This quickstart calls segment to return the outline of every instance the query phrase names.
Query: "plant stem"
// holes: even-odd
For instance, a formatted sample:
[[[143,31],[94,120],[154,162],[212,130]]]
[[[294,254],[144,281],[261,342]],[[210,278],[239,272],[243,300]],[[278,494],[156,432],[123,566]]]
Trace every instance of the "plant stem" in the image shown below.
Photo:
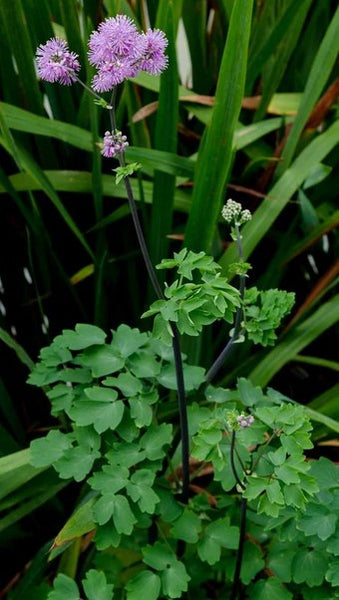
[[[235,446],[235,430],[232,430],[231,438],[230,457],[231,466],[233,474],[237,483],[242,490],[246,489],[245,488],[242,481],[240,479],[237,472],[234,460]]]
[[[179,334],[175,324],[171,324],[172,334],[173,332],[172,345],[176,372],[178,404],[182,449],[182,502],[187,505],[189,496],[189,436],[188,423],[182,360]],[[123,179],[127,195],[130,210],[138,241],[143,258],[151,283],[156,294],[159,299],[165,299],[163,292],[158,280],[154,267],[150,258],[140,221],[129,177],[125,176]],[[113,88],[111,99],[111,108],[109,112],[112,132],[116,130],[115,110],[116,88]],[[121,151],[118,155],[119,163],[121,167],[125,166],[124,154]]]
[[[181,354],[179,334],[176,326],[172,324],[173,337],[172,344],[175,364],[178,393],[178,402],[182,449],[182,501],[184,504],[188,504],[189,494],[189,436],[187,412],[185,397],[185,389],[183,373],[183,367]]]
[[[206,380],[209,384],[218,372],[228,357],[234,345],[238,338],[241,331],[241,324],[243,317],[243,303],[246,285],[246,279],[245,275],[239,275],[240,306],[236,310],[233,332],[231,337],[224,348],[210,368],[206,375]],[[243,261],[243,251],[240,231],[238,226],[236,223],[235,227],[237,235],[236,242],[240,261]]]
[[[238,596],[238,592],[240,592],[240,575],[242,563],[246,528],[246,522],[247,502],[246,498],[242,497],[241,502],[240,528],[239,537],[239,543],[237,552],[233,584],[230,600],[237,600]]]

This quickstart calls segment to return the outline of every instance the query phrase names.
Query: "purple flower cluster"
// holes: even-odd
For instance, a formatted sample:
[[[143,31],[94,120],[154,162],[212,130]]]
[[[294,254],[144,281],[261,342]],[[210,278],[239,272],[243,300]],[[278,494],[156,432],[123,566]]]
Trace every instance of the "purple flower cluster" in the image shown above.
[[[37,53],[37,68],[40,78],[51,83],[58,82],[64,85],[71,85],[77,78],[76,74],[80,69],[80,65],[77,54],[69,51],[67,43],[63,40],[58,38],[51,38],[46,44],[38,46]]]
[[[148,71],[153,74],[159,74],[166,68],[168,60],[164,53],[167,43],[167,39],[162,31],[149,29],[146,33],[139,33],[132,19],[124,15],[119,15],[116,17],[107,19],[99,25],[98,30],[91,34],[89,42],[89,62],[99,70],[93,79],[92,86],[96,92],[105,92],[110,90],[116,85],[128,78],[136,76],[140,70]]]
[[[246,428],[253,424],[254,422],[254,418],[252,415],[246,416],[242,414],[237,417],[237,421],[238,425],[242,428]]]
[[[89,41],[89,61],[98,70],[92,81],[92,87],[95,92],[107,92],[127,78],[134,77],[142,70],[155,75],[159,74],[167,67],[168,61],[167,57],[164,53],[168,43],[165,34],[157,29],[139,33],[132,19],[124,15],[119,15],[113,18],[109,18],[100,24],[97,30],[92,32]],[[42,80],[53,82],[58,82],[64,85],[69,85],[78,79],[76,75],[80,68],[78,57],[75,53],[69,51],[67,43],[59,38],[51,38],[45,45],[40,45],[37,51],[37,62],[38,74]]]
[[[104,137],[103,144],[102,155],[109,158],[113,157],[117,154],[123,152],[128,145],[127,137],[124,135],[122,135],[120,131],[116,131],[113,133],[106,131]]]

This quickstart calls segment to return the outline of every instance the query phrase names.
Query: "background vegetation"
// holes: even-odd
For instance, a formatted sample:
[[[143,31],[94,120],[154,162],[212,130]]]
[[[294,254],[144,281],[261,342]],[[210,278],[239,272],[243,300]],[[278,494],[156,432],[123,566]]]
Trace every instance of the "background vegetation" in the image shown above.
[[[233,385],[240,374],[258,385],[270,385],[308,407],[315,420],[313,456],[326,455],[333,459],[338,431],[338,395],[335,327],[339,316],[337,286],[339,274],[337,225],[339,218],[336,196],[338,188],[338,68],[339,12],[332,0],[256,0],[252,14],[249,0],[168,0],[152,1],[0,0],[0,129],[1,159],[0,176],[1,212],[0,324],[2,375],[0,382],[0,510],[0,539],[2,550],[2,597],[22,575],[25,564],[34,557],[37,579],[45,572],[45,548],[69,515],[76,490],[49,472],[39,475],[28,463],[26,448],[32,439],[55,423],[49,415],[49,402],[43,393],[26,385],[26,379],[40,348],[48,344],[63,328],[73,327],[78,322],[89,322],[108,330],[122,323],[140,326],[139,318],[153,299],[130,220],[123,184],[116,186],[109,161],[102,161],[99,144],[107,125],[106,116],[79,87],[66,88],[38,82],[33,64],[36,47],[55,34],[65,37],[82,60],[81,80],[91,81],[91,68],[86,62],[86,45],[89,33],[103,19],[121,12],[135,18],[142,28],[160,26],[169,38],[169,67],[160,80],[144,75],[119,87],[117,120],[131,142],[126,157],[143,165],[132,182],[154,264],[186,245],[193,250],[211,252],[227,274],[228,265],[236,259],[236,249],[226,238],[225,225],[218,224],[220,209],[226,197],[233,197],[254,213],[254,218],[244,229],[244,253],[253,265],[249,282],[262,288],[279,287],[296,293],[296,306],[274,349],[257,349],[248,343],[239,345],[219,377],[220,384]],[[226,327],[219,326],[184,344],[189,361],[208,368],[229,335]],[[174,40],[185,29],[193,77],[181,78],[183,45],[175,47]],[[10,598],[26,597],[19,586]]]

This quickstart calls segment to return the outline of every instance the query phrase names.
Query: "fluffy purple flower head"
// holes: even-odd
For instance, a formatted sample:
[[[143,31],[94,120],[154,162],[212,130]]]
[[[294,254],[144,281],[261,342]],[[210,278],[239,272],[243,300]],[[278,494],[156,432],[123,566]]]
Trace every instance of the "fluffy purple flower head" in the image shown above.
[[[167,38],[161,30],[157,29],[152,30],[148,29],[146,33],[141,35],[146,43],[144,53],[139,65],[140,69],[155,75],[159,74],[168,66],[168,59],[164,52],[168,44]]]
[[[37,50],[37,68],[39,77],[43,80],[53,83],[58,82],[64,85],[71,85],[77,78],[76,74],[80,69],[80,65],[77,54],[69,51],[67,43],[63,40],[59,38],[52,38],[45,43],[39,46]]]
[[[109,131],[106,131],[104,137],[103,144],[102,155],[108,158],[114,157],[117,154],[125,151],[125,149],[128,145],[127,137],[120,132],[121,131],[116,131],[113,133]]]
[[[132,19],[124,15],[120,15],[107,19],[99,25],[98,30],[91,34],[89,42],[89,62],[99,70],[93,79],[92,86],[96,92],[104,92],[109,90],[126,79],[136,76],[141,69],[154,74],[159,74],[166,68],[168,60],[164,53],[167,44],[167,40],[163,32],[159,30],[149,30],[145,33],[139,33]]]
[[[132,19],[124,15],[119,15],[116,17],[107,19],[99,25],[98,30],[93,32],[90,37],[89,44],[89,60],[91,64],[99,68],[105,63],[114,63],[125,59],[131,61],[140,58],[143,52],[143,44],[140,39],[140,35]]]

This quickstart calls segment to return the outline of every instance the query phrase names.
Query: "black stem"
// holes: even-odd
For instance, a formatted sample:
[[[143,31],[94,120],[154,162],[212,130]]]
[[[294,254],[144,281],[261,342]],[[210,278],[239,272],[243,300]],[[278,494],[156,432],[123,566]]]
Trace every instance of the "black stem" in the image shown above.
[[[232,430],[231,438],[230,457],[231,466],[233,474],[237,483],[241,489],[242,490],[246,489],[245,488],[243,483],[239,478],[235,464],[234,458],[235,450],[235,439],[236,435],[235,434],[235,430]]]
[[[239,543],[237,552],[233,584],[230,600],[237,600],[238,594],[241,590],[240,586],[241,584],[240,579],[240,575],[242,563],[245,537],[246,529],[246,522],[247,502],[246,498],[242,497],[241,502],[240,530],[239,535]]]
[[[231,337],[222,351],[212,365],[206,375],[206,380],[209,384],[214,378],[228,357],[234,345],[238,338],[241,331],[241,324],[243,317],[243,303],[246,285],[246,279],[245,275],[239,275],[240,306],[236,310],[233,332]],[[237,235],[236,238],[236,242],[240,261],[243,261],[243,253],[240,230],[238,225],[236,223],[235,227]]]
[[[189,494],[189,437],[188,422],[182,359],[179,334],[175,324],[171,324],[172,334],[173,332],[172,345],[176,372],[178,403],[179,417],[181,433],[182,453],[182,492],[181,497],[184,504],[188,504]],[[125,176],[123,179],[127,195],[130,210],[138,241],[143,258],[151,283],[156,294],[159,299],[165,299],[163,292],[158,280],[154,267],[150,258],[140,221],[129,177]],[[116,88],[113,88],[112,92],[111,101],[110,120],[112,132],[116,131],[115,110]],[[121,167],[125,166],[124,156],[121,151],[118,155],[119,163]]]
[[[184,504],[188,504],[189,494],[189,475],[189,433],[188,426],[187,409],[185,399],[185,390],[182,359],[180,345],[180,340],[178,331],[175,325],[171,325],[173,334],[172,345],[173,349],[176,373],[178,393],[178,402],[182,450],[182,501]]]

